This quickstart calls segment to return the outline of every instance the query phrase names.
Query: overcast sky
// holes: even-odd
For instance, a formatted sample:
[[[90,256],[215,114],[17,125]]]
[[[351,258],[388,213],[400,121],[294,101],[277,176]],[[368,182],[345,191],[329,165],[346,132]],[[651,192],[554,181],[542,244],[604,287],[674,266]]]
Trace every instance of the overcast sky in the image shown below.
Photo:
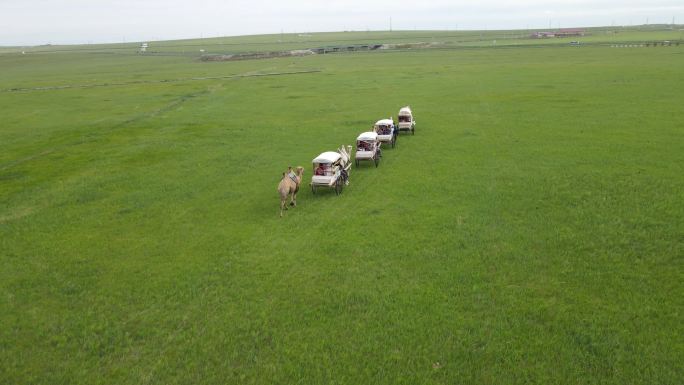
[[[13,0],[0,0],[0,45],[62,44],[160,40],[254,34],[354,30],[388,30],[391,17],[394,30],[433,29],[465,30],[470,29],[514,29],[613,25],[632,25],[650,23],[671,23],[674,17],[676,23],[684,23],[684,0],[483,0],[477,1],[411,0],[342,0],[320,1],[292,0]]]

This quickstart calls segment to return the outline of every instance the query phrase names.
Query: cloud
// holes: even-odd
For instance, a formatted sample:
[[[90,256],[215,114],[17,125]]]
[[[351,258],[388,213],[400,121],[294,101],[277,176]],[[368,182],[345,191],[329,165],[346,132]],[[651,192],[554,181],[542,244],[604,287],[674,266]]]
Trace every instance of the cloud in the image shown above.
[[[395,29],[437,29],[458,28],[483,29],[542,28],[549,25],[550,21],[568,26],[608,25],[614,22],[622,24],[638,20],[663,23],[671,22],[673,16],[681,22],[684,18],[684,4],[679,0],[636,1],[632,0],[521,0],[514,2],[497,0],[469,1],[427,0],[423,1],[389,0],[336,0],[321,2],[298,0],[283,1],[211,0],[148,0],[144,1],[122,0],[0,0],[0,45],[21,44],[105,42],[140,40],[190,38],[209,36],[288,32],[388,29],[390,16]]]

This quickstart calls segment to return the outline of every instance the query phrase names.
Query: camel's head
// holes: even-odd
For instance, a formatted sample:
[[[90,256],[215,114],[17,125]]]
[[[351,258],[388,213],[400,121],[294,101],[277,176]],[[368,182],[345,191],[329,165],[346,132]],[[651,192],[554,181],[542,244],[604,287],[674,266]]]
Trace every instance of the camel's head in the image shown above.
[[[304,172],[304,168],[301,166],[297,166],[295,170],[296,170],[295,172],[296,174],[302,176]]]

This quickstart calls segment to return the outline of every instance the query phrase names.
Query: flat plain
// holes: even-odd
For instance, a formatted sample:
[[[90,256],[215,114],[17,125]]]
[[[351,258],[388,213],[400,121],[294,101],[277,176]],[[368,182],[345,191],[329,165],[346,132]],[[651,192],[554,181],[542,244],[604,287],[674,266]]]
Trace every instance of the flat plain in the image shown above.
[[[512,38],[505,44],[490,31],[474,40],[454,32],[431,33],[437,40],[461,35],[443,49],[390,50],[229,62],[206,62],[182,47],[217,43],[213,40],[170,43],[164,52],[137,55],[135,45],[3,48],[0,60],[0,383],[9,384],[277,384],[681,384],[683,379],[684,237],[684,75],[684,45],[613,48],[617,42],[679,40],[679,31],[637,31],[588,37],[589,45],[570,46],[567,39],[538,42]],[[307,185],[314,156],[352,141],[376,120],[392,116],[409,103],[417,119],[416,135],[400,135],[395,149],[386,149],[379,167],[354,168],[343,194],[312,194]],[[425,31],[394,33],[352,33],[248,37],[219,40],[214,51],[276,50],[373,41],[423,42]],[[276,185],[288,165],[306,169],[298,206],[279,218]]]

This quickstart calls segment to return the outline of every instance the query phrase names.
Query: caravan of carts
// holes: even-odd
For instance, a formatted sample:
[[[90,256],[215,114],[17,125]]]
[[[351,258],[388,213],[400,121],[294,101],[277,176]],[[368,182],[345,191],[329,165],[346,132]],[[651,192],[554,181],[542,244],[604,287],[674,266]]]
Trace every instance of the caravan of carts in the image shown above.
[[[398,116],[398,124],[394,122],[392,118],[379,120],[373,126],[371,131],[361,133],[357,138],[354,159],[356,167],[360,166],[363,161],[370,161],[377,167],[382,156],[381,146],[384,142],[394,148],[400,131],[410,131],[412,135],[415,134],[415,121],[411,110],[408,106],[400,109]],[[341,194],[344,186],[349,184],[349,176],[351,168],[351,160],[352,150],[351,146],[342,146],[335,151],[324,152],[313,159],[313,174],[310,186],[314,194],[321,188],[333,189],[337,195]]]

